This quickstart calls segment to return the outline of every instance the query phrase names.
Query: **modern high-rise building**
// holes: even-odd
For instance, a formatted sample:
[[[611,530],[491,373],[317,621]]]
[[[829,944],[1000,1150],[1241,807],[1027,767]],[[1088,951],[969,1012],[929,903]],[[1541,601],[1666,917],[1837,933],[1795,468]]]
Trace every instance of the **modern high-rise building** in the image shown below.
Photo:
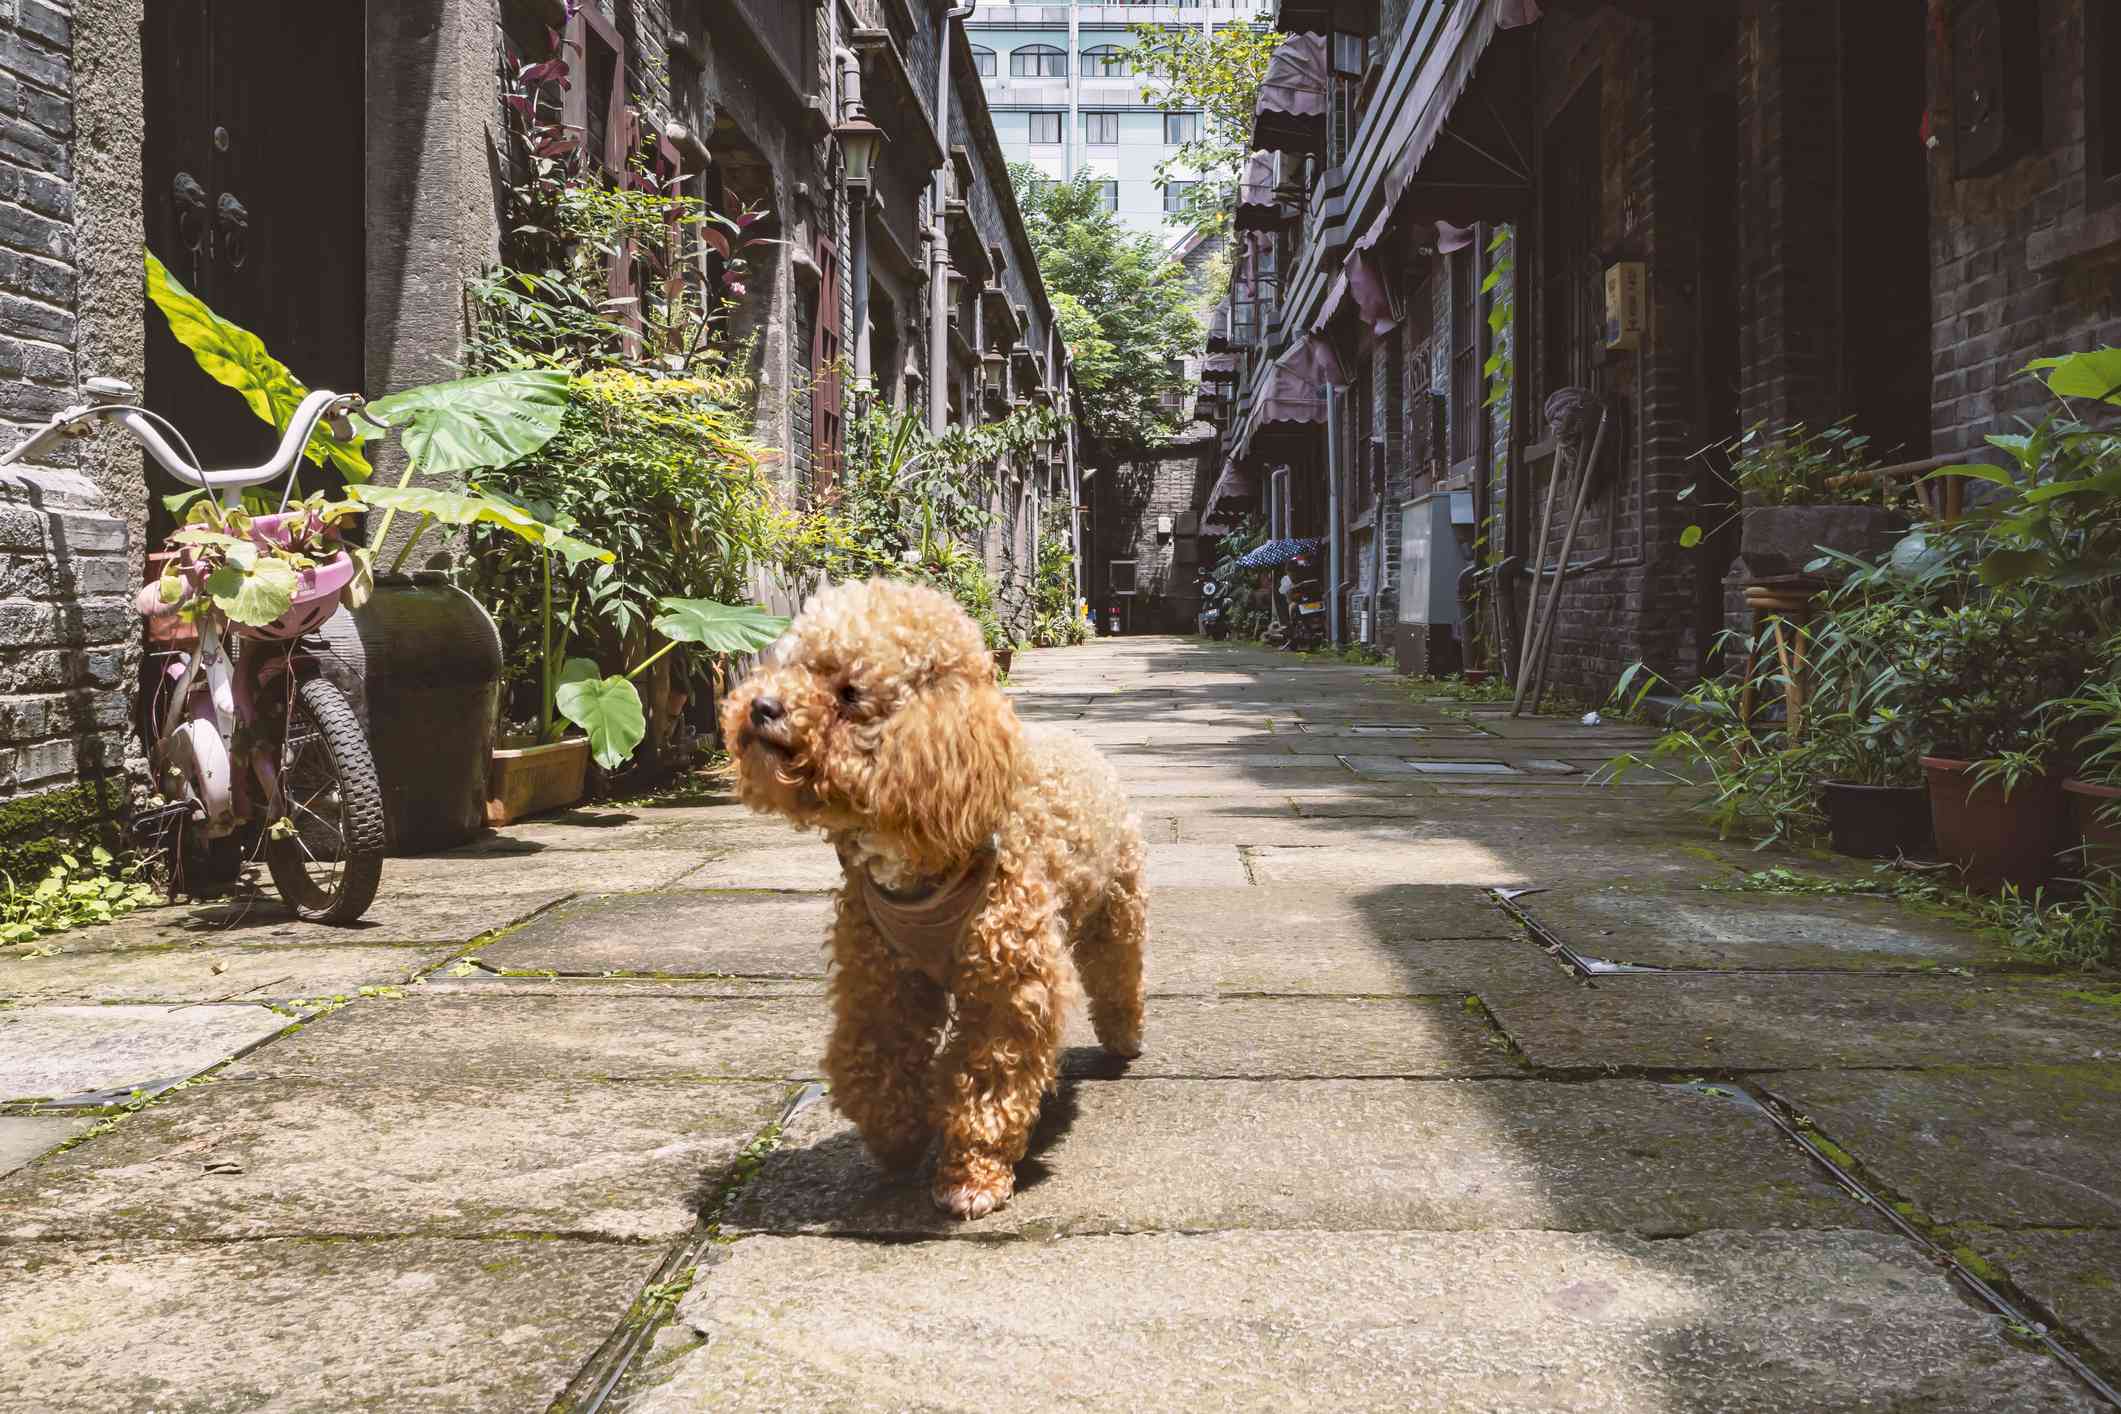
[[[1134,45],[1133,26],[1144,24],[1209,28],[1257,21],[1273,0],[1190,0],[1186,3],[981,3],[966,25],[1003,151],[1011,162],[1027,162],[1056,179],[1084,171],[1103,186],[1106,203],[1129,228],[1155,234],[1177,248],[1188,234],[1169,217],[1183,206],[1184,188],[1178,181],[1159,187],[1157,169],[1199,131],[1200,112],[1166,112],[1143,98],[1143,81],[1133,74],[1125,53]]]

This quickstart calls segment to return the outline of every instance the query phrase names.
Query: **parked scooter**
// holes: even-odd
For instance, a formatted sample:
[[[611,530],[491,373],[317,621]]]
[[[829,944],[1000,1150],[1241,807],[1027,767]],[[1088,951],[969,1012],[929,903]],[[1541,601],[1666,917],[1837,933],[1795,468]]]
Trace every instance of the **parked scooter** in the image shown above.
[[[1230,631],[1227,614],[1227,591],[1213,579],[1204,576],[1200,584],[1201,606],[1196,625],[1200,634],[1214,641],[1221,641],[1227,638]]]
[[[1298,558],[1292,565],[1287,601],[1288,627],[1283,647],[1288,651],[1307,651],[1325,644],[1327,622],[1324,602],[1318,578],[1310,570],[1308,558]]]

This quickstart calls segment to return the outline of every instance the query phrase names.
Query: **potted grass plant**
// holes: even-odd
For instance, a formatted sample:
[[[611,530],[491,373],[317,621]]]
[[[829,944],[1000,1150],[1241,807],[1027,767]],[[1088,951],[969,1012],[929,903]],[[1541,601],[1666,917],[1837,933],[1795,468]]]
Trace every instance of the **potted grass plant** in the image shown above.
[[[1809,630],[1813,691],[1798,750],[1806,756],[1806,768],[1818,785],[1820,807],[1835,852],[1866,858],[1927,857],[1934,846],[1930,807],[1911,723],[1901,701],[1902,681],[1886,647],[1905,607],[1875,587],[1887,577],[1868,572],[1843,583]]]
[[[2064,843],[2062,780],[2049,772],[2055,714],[2050,704],[2074,690],[2083,678],[2083,638],[2065,615],[2038,593],[1987,593],[1959,606],[1910,610],[1898,623],[1897,664],[1928,781],[1932,821],[1940,857],[1959,866],[1969,888],[1994,893],[2007,883],[2028,894],[2055,875]]]
[[[1803,574],[1824,548],[1865,559],[1882,554],[1908,526],[1905,514],[1881,503],[1879,491],[1856,475],[1874,467],[1869,441],[1847,419],[1818,430],[1801,421],[1777,428],[1760,422],[1732,440],[1698,454],[1705,462],[1722,462],[1721,482],[1740,496],[1738,554],[1747,581],[1760,581]],[[1706,532],[1697,524],[1684,531],[1681,544],[1690,548],[1703,540]],[[1691,496],[1703,483],[1697,483],[1686,491]]]

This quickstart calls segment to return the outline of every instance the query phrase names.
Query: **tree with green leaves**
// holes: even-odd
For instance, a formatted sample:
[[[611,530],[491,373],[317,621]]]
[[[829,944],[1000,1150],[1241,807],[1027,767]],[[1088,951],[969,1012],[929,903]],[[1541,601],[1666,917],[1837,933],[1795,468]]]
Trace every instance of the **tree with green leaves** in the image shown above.
[[[1196,180],[1177,219],[1215,234],[1226,230],[1235,206],[1237,184],[1248,149],[1258,96],[1272,58],[1286,35],[1247,24],[1228,24],[1206,32],[1192,27],[1144,25],[1134,27],[1135,45],[1129,52],[1134,74],[1144,79],[1143,99],[1168,111],[1202,111],[1200,133],[1157,168],[1158,181]]]
[[[1038,267],[1052,299],[1060,331],[1074,357],[1073,380],[1083,404],[1082,424],[1093,437],[1113,445],[1143,445],[1170,436],[1175,428],[1160,406],[1165,395],[1183,393],[1185,382],[1180,361],[1199,352],[1204,334],[1184,267],[1170,258],[1154,236],[1128,232],[1102,204],[1097,185],[1084,175],[1063,183],[1046,179],[1028,165],[1012,168],[1012,177]]]

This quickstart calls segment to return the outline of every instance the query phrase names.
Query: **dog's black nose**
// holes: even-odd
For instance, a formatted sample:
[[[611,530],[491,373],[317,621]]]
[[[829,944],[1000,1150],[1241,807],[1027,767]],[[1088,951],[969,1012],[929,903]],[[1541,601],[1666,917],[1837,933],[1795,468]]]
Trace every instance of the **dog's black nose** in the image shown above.
[[[785,708],[777,699],[763,695],[754,699],[750,712],[750,718],[754,727],[763,727],[782,718],[785,714]]]

